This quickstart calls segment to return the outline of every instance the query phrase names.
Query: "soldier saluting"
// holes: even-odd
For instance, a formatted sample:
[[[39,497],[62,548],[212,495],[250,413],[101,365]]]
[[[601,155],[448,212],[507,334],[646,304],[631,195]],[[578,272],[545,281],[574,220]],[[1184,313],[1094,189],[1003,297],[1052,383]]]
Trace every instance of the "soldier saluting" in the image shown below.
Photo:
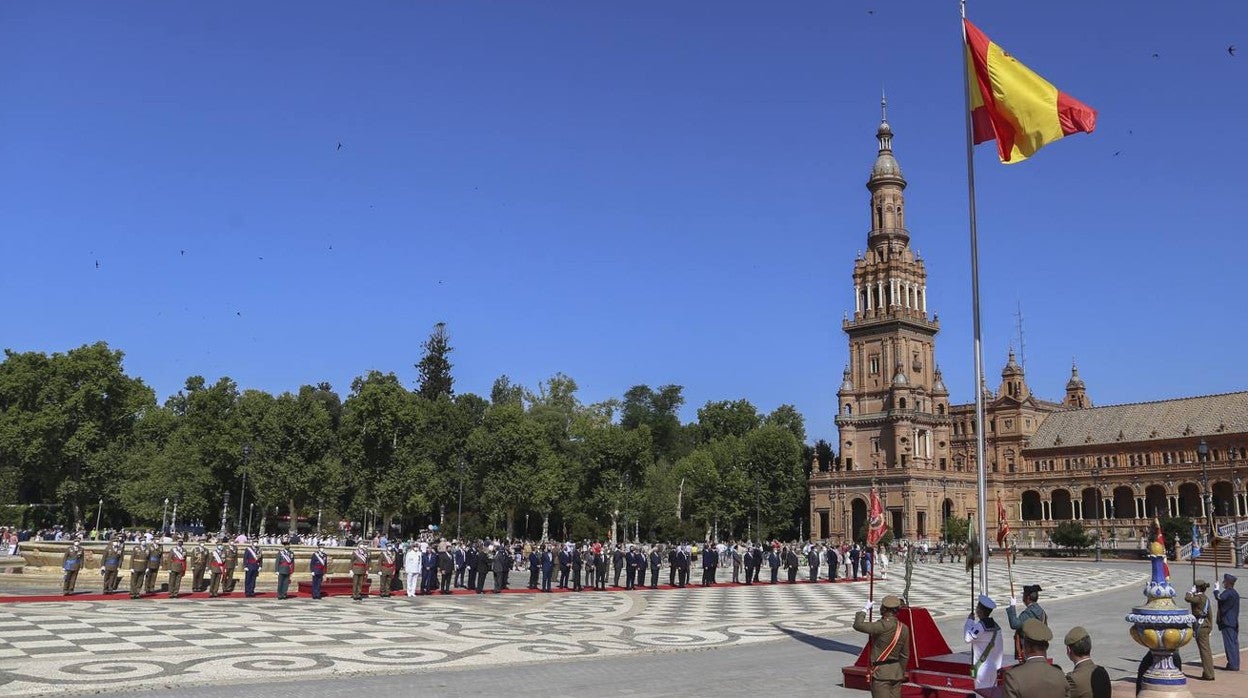
[[[67,596],[73,593],[78,574],[84,565],[85,559],[85,552],[80,543],[80,539],[76,537],[66,550],[63,557],[63,594]]]
[[[869,601],[864,609],[856,613],[852,629],[869,635],[870,647],[868,677],[873,698],[901,697],[901,684],[904,679],[910,650],[909,629],[897,619],[897,612],[901,605],[899,597],[888,595],[882,601],[879,621],[866,622],[866,615],[872,605]]]
[[[110,542],[105,550],[101,569],[103,576],[103,593],[110,594],[114,592],[118,585],[119,570],[124,560],[124,544],[120,535],[115,535]]]

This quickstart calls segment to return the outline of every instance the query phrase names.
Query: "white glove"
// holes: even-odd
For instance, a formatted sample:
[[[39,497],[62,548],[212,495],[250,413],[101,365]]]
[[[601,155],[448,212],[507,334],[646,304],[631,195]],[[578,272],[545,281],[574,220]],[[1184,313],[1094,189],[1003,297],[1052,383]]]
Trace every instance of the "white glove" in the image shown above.
[[[1220,588],[1220,583],[1215,583],[1214,588],[1214,592],[1216,593],[1220,593],[1221,589]]]
[[[1011,607],[1019,605],[1018,604],[1018,599],[1015,597],[1010,597],[1008,601]]]
[[[873,602],[869,601],[862,607],[862,612],[867,613],[871,613],[873,606]]]
[[[1197,590],[1195,586],[1192,586],[1189,590],[1188,594],[1192,594],[1196,593]]]

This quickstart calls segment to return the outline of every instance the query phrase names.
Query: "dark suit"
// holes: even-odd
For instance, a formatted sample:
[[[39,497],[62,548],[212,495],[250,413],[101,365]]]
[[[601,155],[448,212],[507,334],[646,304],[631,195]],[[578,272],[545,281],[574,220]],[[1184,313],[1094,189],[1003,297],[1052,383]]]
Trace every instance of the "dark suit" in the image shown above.
[[[495,555],[492,564],[492,571],[494,575],[494,585],[493,590],[495,594],[501,593],[506,581],[506,577],[511,565],[511,555],[509,550],[503,549],[499,549]]]
[[[529,573],[529,578],[528,589],[538,589],[539,579],[541,571],[541,554],[535,549],[530,552],[528,559]]]
[[[565,549],[559,551],[559,581],[557,586],[560,588],[568,588],[568,580],[571,570],[571,557],[572,553]]]
[[[650,589],[656,589],[658,585],[658,577],[662,559],[660,554],[657,549],[651,551],[649,555],[650,581]]]
[[[541,553],[539,560],[541,575],[541,590],[544,592],[551,592],[551,579],[553,575],[554,567],[554,556],[548,549]]]
[[[447,550],[442,552],[438,553],[438,568],[440,576],[440,592],[443,594],[451,594],[451,583],[455,568],[454,559],[450,551]]]
[[[817,582],[819,577],[819,569],[820,565],[819,560],[819,554],[817,549],[812,547],[812,548],[807,554],[807,559],[809,570],[809,582]]]
[[[613,579],[613,586],[617,587],[621,586],[619,582],[621,573],[624,566],[624,555],[623,551],[617,548],[612,555]]]
[[[773,549],[768,555],[768,564],[770,568],[770,583],[773,584],[777,583],[780,563],[780,554]]]

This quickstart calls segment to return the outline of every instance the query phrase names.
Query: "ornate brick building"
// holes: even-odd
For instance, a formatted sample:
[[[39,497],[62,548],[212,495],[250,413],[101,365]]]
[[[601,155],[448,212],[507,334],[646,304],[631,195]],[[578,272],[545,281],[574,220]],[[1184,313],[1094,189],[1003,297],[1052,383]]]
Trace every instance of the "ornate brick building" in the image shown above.
[[[904,198],[907,183],[892,149],[893,134],[885,115],[877,132],[878,154],[868,180],[870,223],[865,251],[859,251],[853,267],[854,310],[842,320],[849,342],[848,362],[838,394],[839,457],[810,476],[810,531],[815,538],[845,538],[864,526],[871,486],[878,488],[892,532],[902,538],[939,540],[944,519],[976,514],[975,404],[952,405],[934,356],[939,319],[927,309],[927,267],[911,248]],[[1201,494],[1211,490],[1214,513],[1230,518],[1248,515],[1248,459],[1248,392],[1095,408],[1074,365],[1061,403],[1044,400],[1034,395],[1011,349],[996,393],[984,385],[988,503],[1001,496],[1020,544],[1046,540],[1046,532],[1062,520],[1079,519],[1102,530],[1105,539],[1133,539],[1155,513],[1200,516],[1208,507]],[[1207,455],[1197,453],[1203,441]]]

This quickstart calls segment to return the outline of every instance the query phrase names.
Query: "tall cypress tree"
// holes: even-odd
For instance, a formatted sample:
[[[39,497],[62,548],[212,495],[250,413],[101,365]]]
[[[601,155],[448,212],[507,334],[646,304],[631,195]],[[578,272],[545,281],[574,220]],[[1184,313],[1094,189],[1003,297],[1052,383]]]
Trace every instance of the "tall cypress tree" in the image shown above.
[[[417,391],[421,397],[432,400],[442,396],[453,397],[453,379],[451,375],[451,364],[447,356],[452,351],[444,322],[438,322],[427,341],[422,345],[425,351],[424,356],[416,366],[419,373],[419,383]]]

